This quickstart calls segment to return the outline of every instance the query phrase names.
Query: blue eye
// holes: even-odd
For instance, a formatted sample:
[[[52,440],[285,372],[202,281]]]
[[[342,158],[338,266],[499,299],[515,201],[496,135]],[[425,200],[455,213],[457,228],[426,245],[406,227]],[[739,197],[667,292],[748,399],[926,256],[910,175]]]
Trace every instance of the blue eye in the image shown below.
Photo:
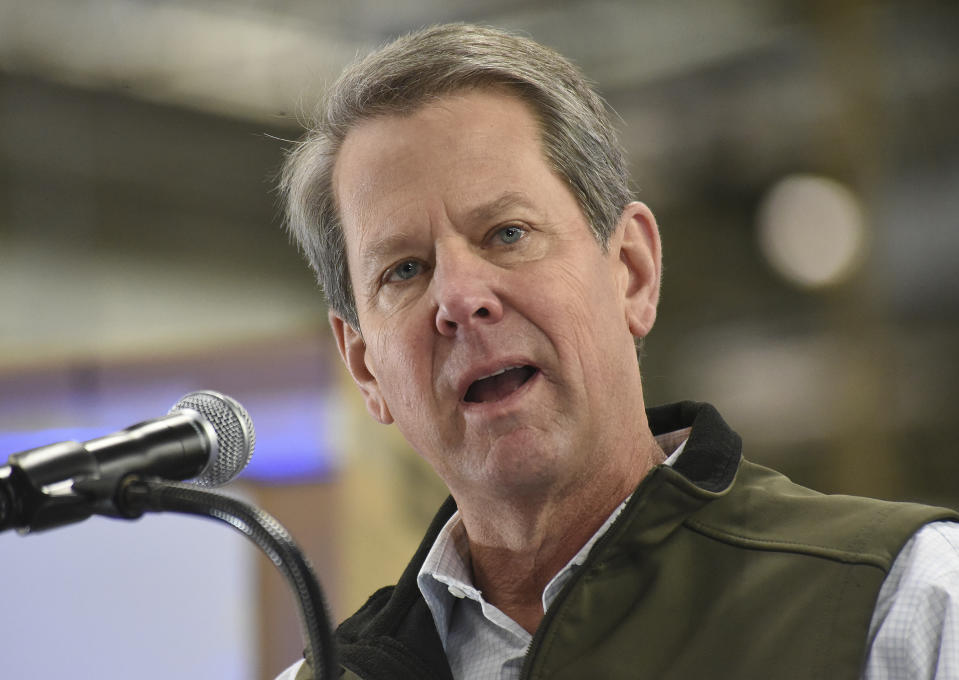
[[[502,228],[497,231],[496,234],[500,241],[507,244],[515,243],[525,236],[525,231],[519,227],[510,225]]]
[[[405,281],[411,279],[419,274],[423,268],[422,263],[415,260],[407,260],[400,263],[389,272],[386,278],[387,281],[393,281],[398,280]]]

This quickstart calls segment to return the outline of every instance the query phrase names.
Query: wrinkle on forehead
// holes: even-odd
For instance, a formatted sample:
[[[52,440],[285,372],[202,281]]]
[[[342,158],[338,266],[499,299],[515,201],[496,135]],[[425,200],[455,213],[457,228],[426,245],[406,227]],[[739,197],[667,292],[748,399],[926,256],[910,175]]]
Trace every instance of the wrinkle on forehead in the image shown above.
[[[392,186],[397,178],[408,180],[413,173],[404,170],[422,170],[424,160],[433,160],[444,152],[454,161],[465,154],[477,159],[484,156],[495,162],[504,161],[495,154],[505,143],[502,128],[482,114],[481,110],[493,106],[501,111],[515,109],[528,115],[510,115],[511,125],[507,135],[523,142],[532,141],[543,160],[547,160],[542,148],[542,134],[536,113],[528,104],[507,91],[495,87],[478,91],[470,90],[455,93],[430,101],[408,113],[377,116],[360,122],[345,136],[334,165],[333,188],[338,196],[342,187],[341,179],[348,167],[354,189],[348,198],[354,202],[377,192],[382,168],[390,168],[387,177]],[[464,135],[463,103],[479,94],[487,100],[466,109],[466,116],[475,115],[464,123],[473,133]],[[377,169],[356,161],[360,157],[377,157]],[[428,132],[415,144],[407,142],[407,132],[414,134]]]

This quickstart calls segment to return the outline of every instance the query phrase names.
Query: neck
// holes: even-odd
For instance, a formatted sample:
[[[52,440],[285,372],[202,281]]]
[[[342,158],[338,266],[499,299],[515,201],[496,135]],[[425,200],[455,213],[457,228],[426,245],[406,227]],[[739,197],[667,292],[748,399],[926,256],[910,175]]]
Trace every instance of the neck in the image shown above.
[[[650,434],[626,461],[613,469],[603,469],[577,481],[572,487],[534,496],[487,499],[479,503],[460,505],[460,511],[469,541],[474,583],[484,593],[484,597],[532,634],[543,618],[542,593],[549,582],[595,534],[610,515],[636,487],[654,465],[661,463],[665,456]]]

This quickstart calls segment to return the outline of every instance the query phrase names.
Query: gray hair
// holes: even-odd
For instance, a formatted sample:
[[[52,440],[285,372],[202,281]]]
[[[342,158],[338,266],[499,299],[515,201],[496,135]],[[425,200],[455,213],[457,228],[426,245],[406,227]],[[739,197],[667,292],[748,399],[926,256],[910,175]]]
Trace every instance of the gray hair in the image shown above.
[[[360,331],[356,302],[349,274],[344,237],[334,194],[333,173],[336,157],[348,132],[362,121],[381,116],[408,114],[444,95],[475,88],[504,88],[529,105],[539,121],[545,158],[555,172],[567,182],[600,245],[605,249],[623,209],[631,199],[625,157],[607,115],[606,107],[578,69],[558,53],[531,40],[496,29],[460,24],[450,24],[431,27],[403,36],[349,66],[328,91],[325,110],[313,121],[304,137],[288,152],[279,187],[286,200],[287,228],[316,273],[331,308],[355,329]]]

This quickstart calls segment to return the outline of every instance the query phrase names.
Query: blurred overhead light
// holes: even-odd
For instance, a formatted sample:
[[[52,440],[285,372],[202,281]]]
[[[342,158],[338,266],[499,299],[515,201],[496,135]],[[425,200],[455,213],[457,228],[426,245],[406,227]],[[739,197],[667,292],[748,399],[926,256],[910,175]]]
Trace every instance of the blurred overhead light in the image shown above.
[[[760,247],[769,264],[788,281],[803,288],[819,288],[836,284],[848,278],[862,259],[865,247],[866,229],[860,202],[848,188],[833,179],[811,175],[792,175],[775,184],[763,200],[758,214],[758,235]]]

